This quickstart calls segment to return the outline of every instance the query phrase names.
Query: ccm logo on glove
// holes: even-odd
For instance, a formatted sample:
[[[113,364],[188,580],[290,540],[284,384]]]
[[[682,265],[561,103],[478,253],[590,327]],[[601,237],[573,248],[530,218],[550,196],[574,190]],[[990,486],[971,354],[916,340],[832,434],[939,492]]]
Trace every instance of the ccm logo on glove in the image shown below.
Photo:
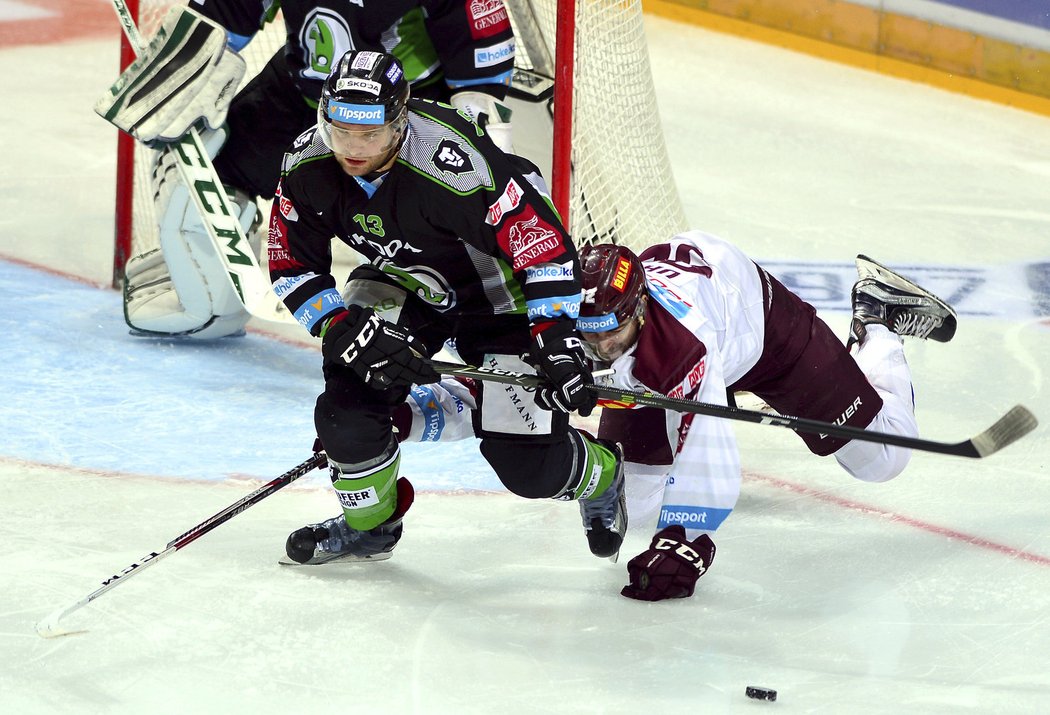
[[[381,318],[372,309],[351,305],[348,309],[329,320],[322,332],[322,354],[326,365],[348,365],[369,387],[381,389],[436,382],[441,379],[425,359],[426,350],[424,345],[392,323]]]
[[[672,524],[655,535],[648,550],[630,560],[628,564],[630,583],[622,589],[621,595],[637,600],[654,601],[692,596],[696,582],[707,570],[713,561],[716,549],[714,543],[706,533],[691,542],[687,540],[684,526]]]

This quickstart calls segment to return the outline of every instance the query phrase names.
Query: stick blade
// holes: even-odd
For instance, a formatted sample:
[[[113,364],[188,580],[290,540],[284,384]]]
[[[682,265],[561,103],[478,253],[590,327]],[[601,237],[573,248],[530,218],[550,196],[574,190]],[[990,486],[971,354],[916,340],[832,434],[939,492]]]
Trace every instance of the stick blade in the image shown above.
[[[69,608],[63,608],[55,611],[37,623],[35,627],[37,634],[43,638],[48,639],[64,636],[78,634],[86,632],[86,629],[68,630],[60,626],[59,622],[68,612]]]
[[[1022,405],[1017,405],[1012,408],[994,424],[983,432],[970,440],[979,457],[986,457],[1000,450],[1018,440],[1032,431],[1038,426],[1038,421],[1034,414]]]

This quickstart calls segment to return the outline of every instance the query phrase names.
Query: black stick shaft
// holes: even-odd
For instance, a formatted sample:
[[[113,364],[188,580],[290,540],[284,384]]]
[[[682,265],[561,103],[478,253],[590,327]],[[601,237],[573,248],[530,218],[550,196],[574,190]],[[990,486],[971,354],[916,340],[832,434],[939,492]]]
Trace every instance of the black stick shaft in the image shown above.
[[[37,632],[46,639],[67,633],[57,627],[60,620],[70,613],[92,602],[106,592],[204,535],[304,475],[327,464],[327,456],[320,451],[304,462],[283,474],[172,540],[159,552],[151,552],[118,573],[104,580],[98,588],[76,602],[55,611],[37,625]]]
[[[1036,418],[1024,406],[1016,405],[991,427],[972,439],[956,443],[945,443],[869,430],[804,418],[766,413],[666,396],[651,392],[638,392],[600,385],[591,385],[591,389],[601,398],[627,405],[640,405],[681,412],[786,428],[801,432],[820,434],[852,440],[865,441],[936,453],[974,458],[988,456],[1030,432],[1038,424]],[[437,372],[447,375],[456,375],[531,388],[541,384],[542,380],[536,376],[446,362],[432,361],[432,365]]]

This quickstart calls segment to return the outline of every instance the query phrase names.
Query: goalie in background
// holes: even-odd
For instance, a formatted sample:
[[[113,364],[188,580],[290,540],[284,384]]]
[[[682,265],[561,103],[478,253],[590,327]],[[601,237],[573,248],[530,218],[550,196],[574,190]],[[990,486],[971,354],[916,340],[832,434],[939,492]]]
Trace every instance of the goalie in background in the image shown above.
[[[387,0],[377,3],[339,1],[195,0],[190,8],[174,7],[143,55],[133,63],[96,107],[96,112],[153,148],[178,140],[195,125],[255,250],[259,248],[257,197],[272,198],[278,182],[282,156],[297,136],[314,124],[321,87],[335,61],[350,49],[387,50],[401,59],[415,96],[450,102],[486,128],[498,147],[511,152],[510,109],[503,103],[514,63],[514,38],[503,0]],[[242,334],[250,315],[230,284],[222,263],[179,176],[174,157],[160,153],[152,176],[161,247],[130,258],[125,270],[124,314],[128,324],[137,334],[210,338]],[[246,67],[237,53],[281,9],[289,40],[240,92],[236,92]]]
[[[286,563],[305,564],[389,555],[402,534],[402,519],[412,502],[412,488],[399,473],[400,451],[392,420],[414,385],[430,385],[440,379],[426,360],[451,340],[464,360],[498,369],[539,374],[547,382],[536,390],[480,385],[474,400],[472,432],[480,438],[480,451],[504,486],[522,498],[577,502],[591,553],[614,558],[626,529],[620,449],[570,427],[568,413],[589,414],[597,399],[587,387],[593,380],[575,324],[580,302],[579,263],[575,247],[551,204],[543,179],[527,159],[501,151],[486,131],[461,112],[427,100],[412,99],[399,62],[390,54],[353,50],[341,58],[323,87],[314,128],[302,134],[286,154],[271,212],[269,232],[269,267],[274,289],[303,327],[322,340],[324,387],[314,409],[316,433],[328,457],[334,489],[342,509],[335,517],[297,529],[286,539]],[[332,237],[344,242],[368,261],[353,270],[340,293],[332,268]]]

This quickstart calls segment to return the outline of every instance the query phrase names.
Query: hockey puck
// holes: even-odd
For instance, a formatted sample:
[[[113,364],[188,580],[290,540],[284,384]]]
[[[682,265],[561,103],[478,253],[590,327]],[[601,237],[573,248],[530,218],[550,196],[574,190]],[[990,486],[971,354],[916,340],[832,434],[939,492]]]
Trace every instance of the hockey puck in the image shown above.
[[[773,689],[754,686],[746,686],[745,693],[748,698],[759,700],[776,701],[777,697],[777,692]]]

